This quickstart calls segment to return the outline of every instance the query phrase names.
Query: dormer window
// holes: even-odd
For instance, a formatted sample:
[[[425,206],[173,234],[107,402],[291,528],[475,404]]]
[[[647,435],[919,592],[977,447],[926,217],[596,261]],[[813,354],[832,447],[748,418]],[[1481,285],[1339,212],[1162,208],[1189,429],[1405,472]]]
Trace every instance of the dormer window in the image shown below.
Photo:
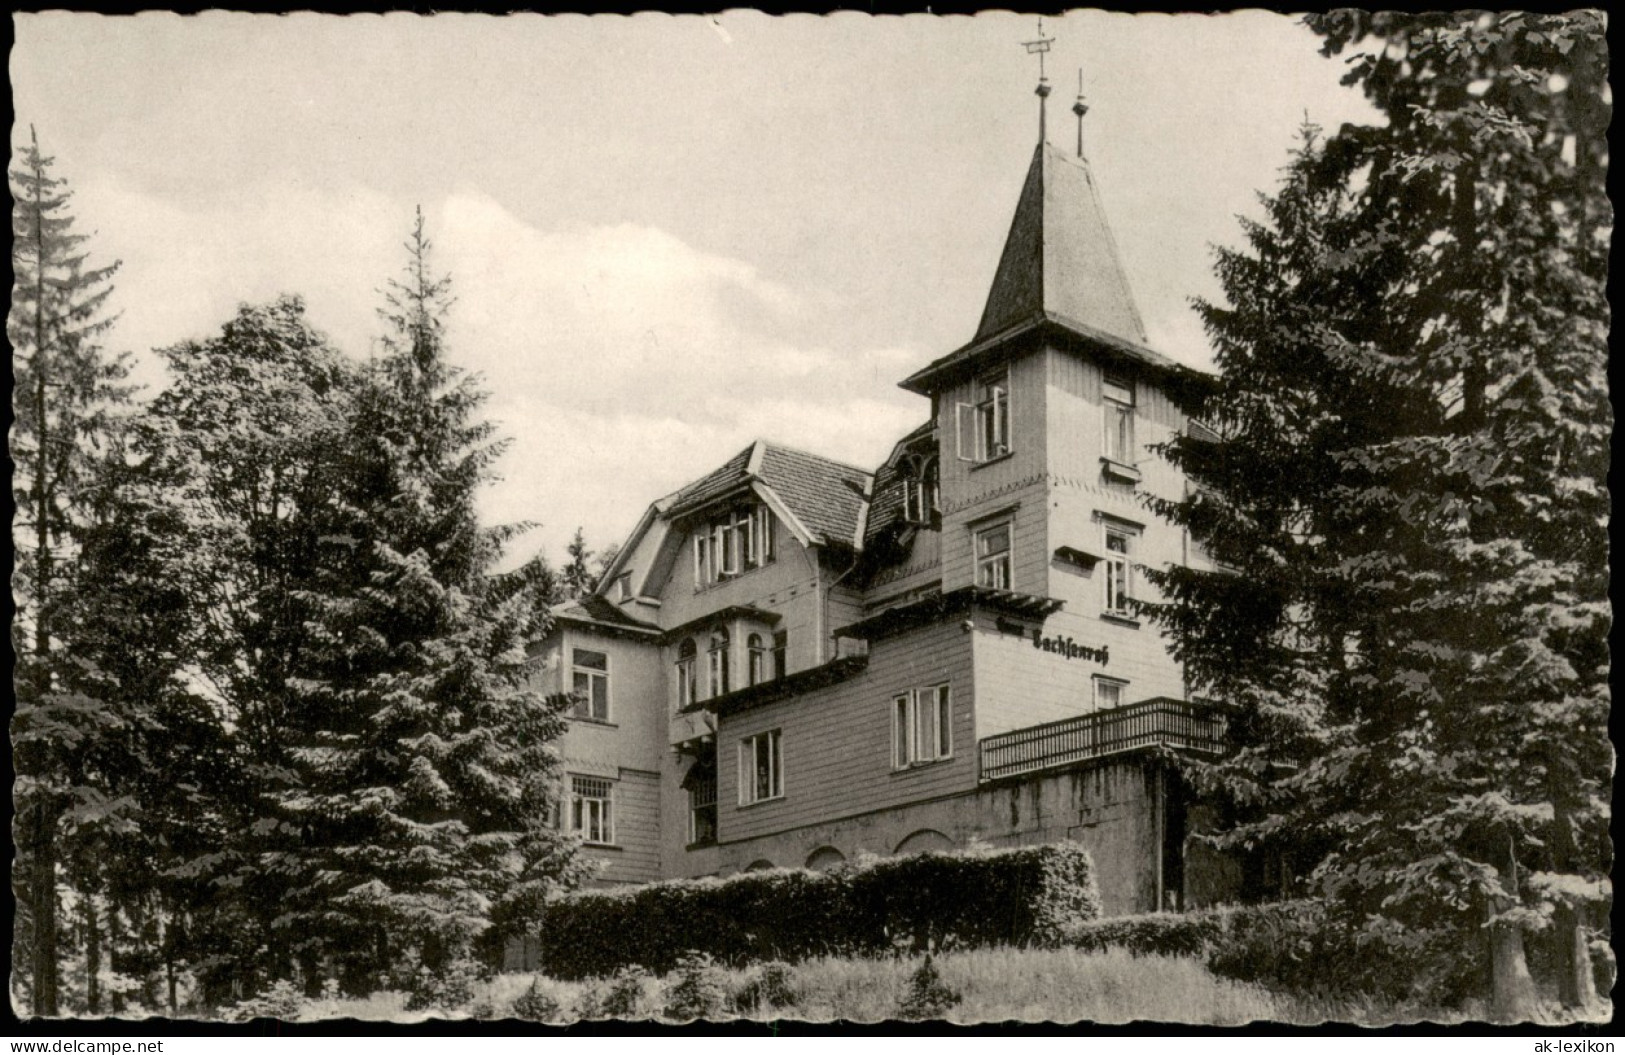
[[[939,513],[939,494],[938,467],[936,458],[914,456],[904,462],[903,493],[904,518],[908,523],[929,524],[934,516]]]
[[[770,563],[775,559],[774,516],[765,505],[754,503],[748,506],[738,507],[697,527],[694,536],[695,581],[698,588],[730,578]]]
[[[1010,452],[1008,377],[1002,372],[983,379],[976,387],[976,403],[959,403],[956,408],[957,420],[958,458],[979,463],[1002,457]]]

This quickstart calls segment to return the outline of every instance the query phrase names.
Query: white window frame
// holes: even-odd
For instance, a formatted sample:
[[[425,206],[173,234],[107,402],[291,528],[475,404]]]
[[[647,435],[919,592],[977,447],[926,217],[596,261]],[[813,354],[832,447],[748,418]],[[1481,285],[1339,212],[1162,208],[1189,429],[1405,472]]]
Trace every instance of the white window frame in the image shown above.
[[[784,780],[782,750],[782,730],[776,728],[741,738],[738,747],[738,805],[747,806],[784,797]],[[757,785],[757,758],[765,746],[767,766],[766,792]]]
[[[1134,549],[1138,536],[1135,531],[1106,522],[1103,526],[1103,557],[1101,562],[1105,595],[1103,599],[1104,612],[1127,618],[1132,618],[1128,602],[1134,601]],[[1122,540],[1122,549],[1114,549],[1113,541]]]
[[[695,564],[695,584],[697,588],[705,586],[711,582],[710,537],[710,529],[707,524],[704,529],[695,533],[694,538],[695,550],[694,554]]]
[[[708,844],[716,842],[719,817],[717,811],[718,799],[716,778],[699,782],[688,789],[689,805],[689,817],[688,844],[693,845],[701,843],[698,819],[700,812],[706,809],[711,810],[711,835],[704,843]]]
[[[958,459],[982,464],[1008,454],[1013,450],[1010,429],[1008,372],[984,378],[978,383],[975,403],[956,403],[956,434]]]
[[[1091,707],[1093,714],[1125,706],[1127,681],[1094,674],[1092,681]],[[1115,696],[1115,702],[1111,701],[1110,696]]]
[[[611,658],[608,652],[576,646],[571,647],[571,693],[577,694],[576,684],[578,676],[587,678],[588,690],[572,709],[572,716],[578,719],[608,723],[611,719],[612,709],[611,687],[612,681],[610,676]],[[603,685],[603,714],[595,714],[593,704],[593,684],[600,680]],[[604,665],[602,669],[582,665],[577,657],[583,652],[604,657]]]
[[[677,702],[679,708],[698,702],[697,645],[691,636],[679,644],[676,664],[677,690]],[[692,651],[687,654],[683,652],[684,645],[691,646]]]
[[[759,632],[752,632],[746,637],[747,659],[747,685],[755,685],[767,681],[767,649]]]
[[[1134,445],[1136,394],[1134,382],[1118,375],[1105,374],[1102,383],[1103,433],[1102,453],[1107,459],[1125,465],[1133,466],[1137,461]]]
[[[972,537],[974,572],[975,585],[998,589],[1012,590],[1014,538],[1013,519],[1004,519],[974,529]],[[1005,532],[1006,546],[1000,553],[983,554],[983,538],[1000,531]],[[1002,564],[1003,568],[1002,576],[1004,580],[1002,585],[986,582],[986,570]]]
[[[614,781],[608,778],[585,775],[572,774],[568,816],[570,830],[582,835],[584,842],[595,845],[615,845],[614,820]]]
[[[890,720],[892,743],[892,763],[895,771],[948,760],[953,757],[952,712],[952,697],[949,684],[943,683],[898,694],[892,698]]]
[[[720,626],[713,629],[708,639],[707,658],[707,683],[708,697],[717,697],[731,691],[731,671],[730,654],[734,639],[726,626]],[[722,638],[720,648],[717,641],[719,634]]]

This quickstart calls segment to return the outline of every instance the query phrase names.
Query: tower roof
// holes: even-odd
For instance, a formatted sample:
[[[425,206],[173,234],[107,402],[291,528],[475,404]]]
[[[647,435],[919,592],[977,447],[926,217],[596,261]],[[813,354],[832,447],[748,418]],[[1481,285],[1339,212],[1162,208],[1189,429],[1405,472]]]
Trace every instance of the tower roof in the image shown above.
[[[973,344],[1025,322],[1048,315],[1076,321],[1091,329],[1143,347],[1147,336],[1123,270],[1088,163],[1048,144],[1039,144],[1034,154]]]

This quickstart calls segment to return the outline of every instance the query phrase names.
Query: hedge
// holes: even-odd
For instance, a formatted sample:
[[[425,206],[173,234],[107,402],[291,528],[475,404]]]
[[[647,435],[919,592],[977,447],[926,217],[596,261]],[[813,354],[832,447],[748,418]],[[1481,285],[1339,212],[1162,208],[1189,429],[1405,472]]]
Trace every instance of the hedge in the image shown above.
[[[688,953],[701,953],[735,966],[772,959],[794,962],[820,955],[873,955],[893,950],[992,945],[1057,945],[1071,942],[1101,911],[1091,860],[1083,847],[1065,843],[994,851],[932,852],[870,861],[825,872],[802,869],[775,869],[737,874],[724,879],[672,880],[618,890],[598,890],[568,894],[547,904],[539,934],[541,968],[551,976],[571,980],[608,975],[629,964],[666,974]]]

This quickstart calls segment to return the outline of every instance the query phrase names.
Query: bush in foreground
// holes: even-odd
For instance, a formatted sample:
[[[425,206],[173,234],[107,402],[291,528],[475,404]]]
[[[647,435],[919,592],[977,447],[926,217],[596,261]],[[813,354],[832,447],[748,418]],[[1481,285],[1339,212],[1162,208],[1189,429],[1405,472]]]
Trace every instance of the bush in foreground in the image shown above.
[[[822,955],[880,955],[903,948],[921,951],[958,947],[1059,945],[1071,941],[1101,910],[1089,854],[1074,843],[989,851],[915,854],[827,872],[785,868],[739,874],[726,879],[674,880],[623,890],[581,892],[548,904],[539,937],[542,966],[552,976],[565,979],[603,977],[631,964],[665,974],[692,950],[734,967],[769,960],[799,961]]]

